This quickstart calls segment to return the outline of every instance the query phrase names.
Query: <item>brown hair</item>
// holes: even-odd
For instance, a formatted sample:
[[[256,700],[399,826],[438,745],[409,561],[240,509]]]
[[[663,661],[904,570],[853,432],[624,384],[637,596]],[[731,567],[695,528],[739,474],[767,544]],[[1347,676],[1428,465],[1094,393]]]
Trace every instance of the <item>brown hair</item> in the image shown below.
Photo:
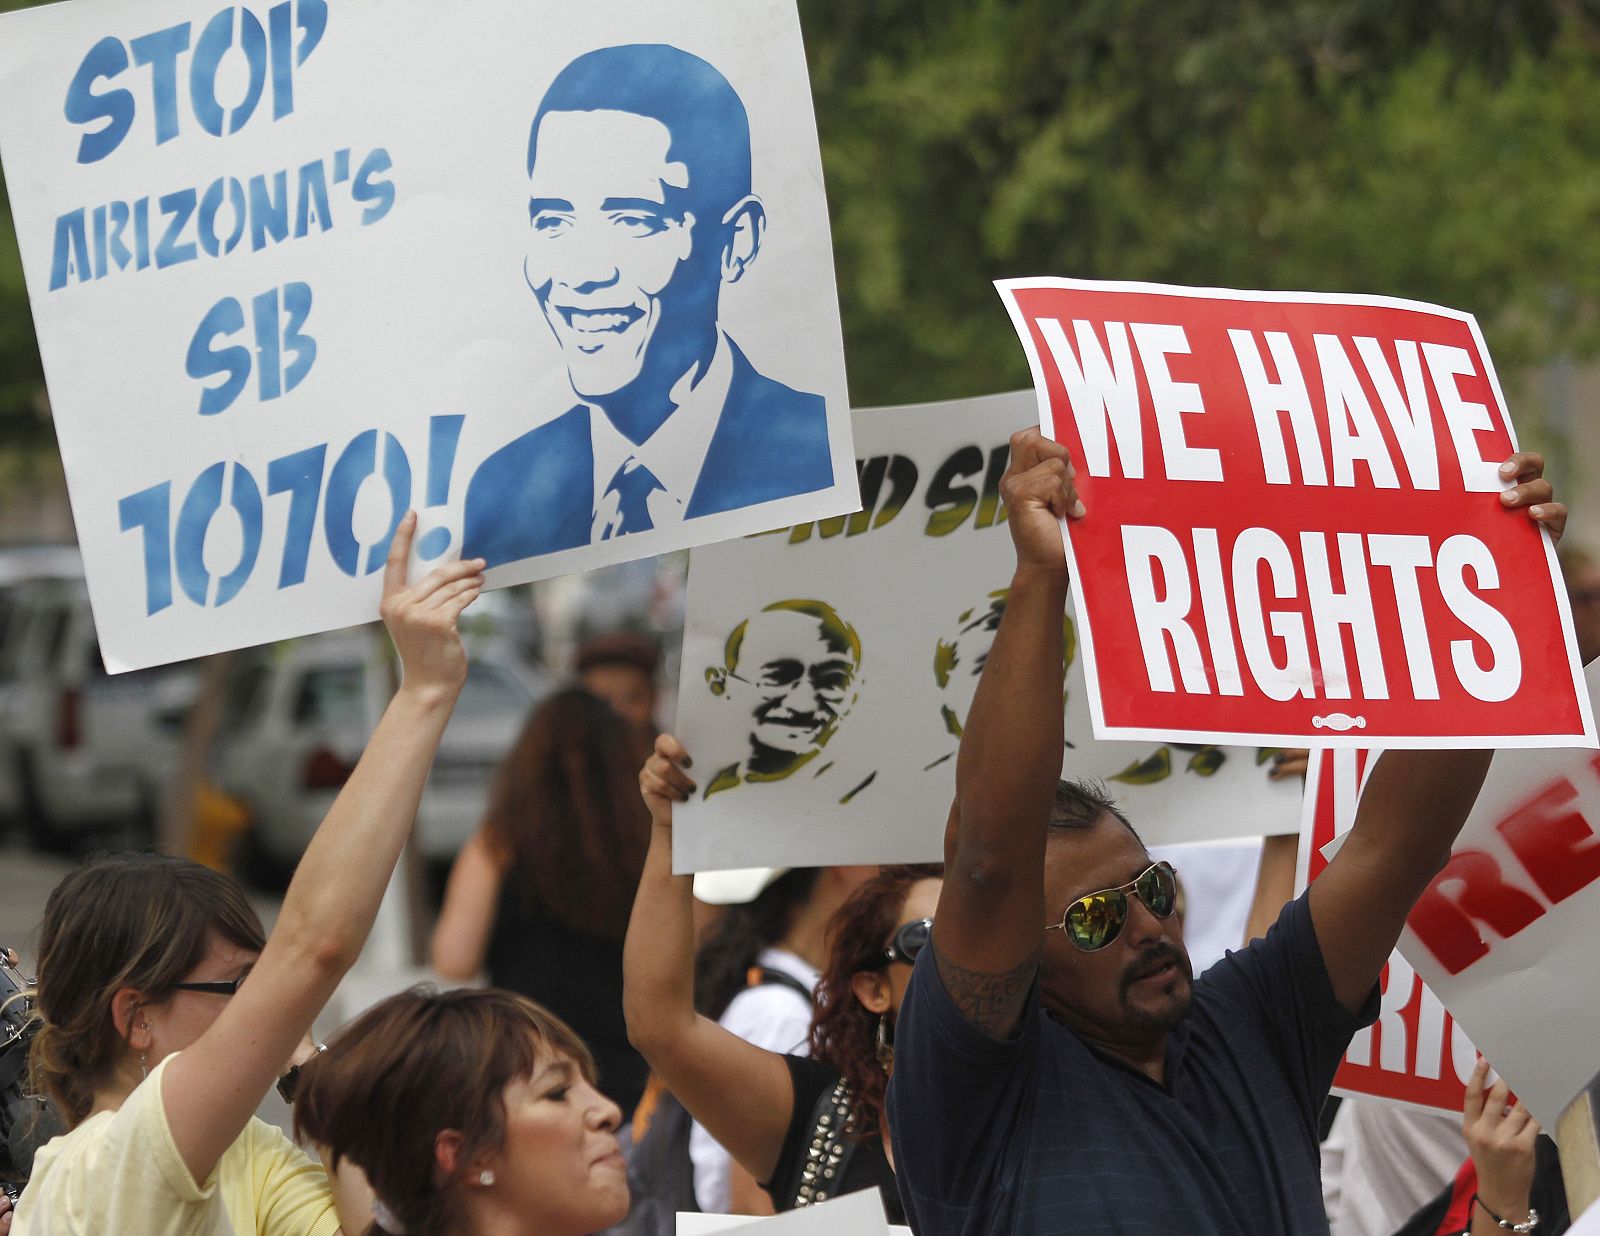
[[[638,738],[606,703],[584,690],[568,689],[555,693],[536,709],[495,775],[483,830],[493,852],[508,863],[507,884],[517,889],[527,909],[572,930],[615,942],[623,940],[649,842],[649,817],[638,789],[637,774],[647,754]]]
[[[941,864],[888,866],[857,889],[830,921],[828,965],[817,986],[818,1010],[811,1029],[811,1054],[840,1073],[856,1099],[852,1133],[861,1138],[880,1131],[887,1078],[875,1052],[879,1015],[868,1010],[855,996],[851,981],[857,973],[882,970],[884,954],[898,926],[911,888],[921,880],[943,878]]]
[[[594,668],[620,666],[638,670],[653,682],[660,666],[661,656],[659,646],[648,637],[630,632],[615,632],[592,637],[579,646],[576,657],[576,672],[583,674]]]
[[[133,988],[151,1004],[162,999],[204,959],[213,933],[238,947],[259,952],[265,943],[260,920],[235,880],[186,859],[151,853],[96,857],[64,878],[49,895],[41,928],[36,997],[41,1026],[29,1053],[35,1086],[54,1099],[73,1127],[88,1116],[96,1088],[107,1082],[128,1045],[113,1023],[112,1000],[118,989]]]
[[[359,1017],[301,1071],[294,1108],[296,1135],[328,1150],[333,1168],[345,1157],[362,1169],[378,1198],[407,1233],[446,1233],[456,1187],[474,1156],[499,1149],[505,1136],[504,1088],[514,1081],[530,1077],[550,1054],[572,1057],[592,1085],[595,1075],[592,1057],[578,1036],[554,1015],[521,996],[494,989],[434,990],[420,986],[384,1000]],[[458,1131],[463,1138],[455,1176],[441,1180],[435,1153],[436,1136],[446,1130]],[[377,1221],[368,1232],[390,1232]]]

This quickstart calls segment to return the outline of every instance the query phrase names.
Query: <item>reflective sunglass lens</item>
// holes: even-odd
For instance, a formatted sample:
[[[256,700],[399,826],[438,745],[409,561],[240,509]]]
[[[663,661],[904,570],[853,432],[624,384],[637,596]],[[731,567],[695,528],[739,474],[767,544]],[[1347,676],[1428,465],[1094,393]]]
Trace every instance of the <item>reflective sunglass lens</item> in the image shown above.
[[[931,934],[931,923],[925,920],[920,920],[903,925],[896,933],[895,945],[899,952],[909,960],[914,960],[926,946]]]
[[[1120,932],[1126,917],[1126,899],[1119,893],[1100,893],[1081,898],[1069,908],[1067,919],[1068,933],[1077,947],[1084,951],[1098,951],[1113,941]]]
[[[1161,866],[1154,866],[1140,878],[1138,893],[1152,913],[1163,918],[1169,916],[1175,908],[1176,892],[1174,877],[1169,870]]]

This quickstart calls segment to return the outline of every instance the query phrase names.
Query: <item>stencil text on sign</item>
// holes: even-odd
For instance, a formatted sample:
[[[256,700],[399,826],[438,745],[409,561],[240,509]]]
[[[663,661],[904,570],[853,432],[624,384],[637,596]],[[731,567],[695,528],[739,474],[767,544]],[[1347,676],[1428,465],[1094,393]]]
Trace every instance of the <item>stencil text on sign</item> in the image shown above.
[[[1228,333],[1252,410],[1265,479],[1271,484],[1356,486],[1358,463],[1374,489],[1399,489],[1402,466],[1412,489],[1440,489],[1441,457],[1429,399],[1430,384],[1466,490],[1492,493],[1500,488],[1495,462],[1483,459],[1475,435],[1494,428],[1486,406],[1462,397],[1458,379],[1479,376],[1469,353],[1451,345],[1395,340],[1393,367],[1376,337],[1311,336],[1322,381],[1321,402],[1315,400],[1288,333],[1262,332],[1273,374],[1254,332],[1230,329]],[[1224,481],[1221,452],[1190,443],[1184,420],[1207,412],[1200,385],[1174,379],[1171,360],[1192,352],[1182,325],[1105,322],[1103,343],[1094,323],[1074,318],[1071,343],[1061,320],[1041,317],[1038,327],[1067,393],[1083,450],[1082,464],[1091,476],[1110,476],[1113,445],[1123,477],[1142,479],[1146,471],[1140,378],[1148,392],[1164,474],[1169,480]],[[1395,440],[1393,450],[1383,432],[1351,354],[1353,348]],[[1297,465],[1292,474],[1287,447],[1292,443]]]
[[[1507,941],[1545,915],[1552,908],[1600,880],[1600,837],[1585,811],[1580,790],[1572,778],[1561,777],[1504,815],[1494,828],[1515,859],[1520,870],[1483,848],[1458,848],[1424,893],[1408,919],[1410,929],[1450,974],[1458,974],[1489,955],[1493,949],[1485,934]],[[1600,779],[1600,756],[1588,764],[1588,776]]]
[[[1392,954],[1381,979],[1380,1010],[1375,1024],[1360,1031],[1352,1038],[1341,1074],[1341,1086],[1349,1089],[1361,1070],[1374,1069],[1385,1073],[1419,1079],[1419,1090],[1433,1089],[1426,1082],[1443,1083],[1446,1105],[1454,1105],[1454,1095],[1469,1078],[1477,1061],[1476,1049],[1435,996],[1397,952]],[[1426,1103],[1426,1094],[1399,1096]]]
[[[1522,664],[1515,633],[1506,618],[1478,594],[1500,588],[1499,571],[1487,545],[1465,533],[1444,539],[1435,552],[1428,536],[1302,532],[1297,553],[1271,528],[1247,528],[1224,549],[1216,528],[1193,528],[1187,545],[1170,529],[1129,524],[1121,532],[1134,616],[1151,690],[1174,692],[1173,660],[1186,693],[1242,696],[1246,692],[1232,632],[1237,629],[1246,669],[1258,688],[1270,698],[1351,699],[1353,679],[1358,678],[1362,699],[1390,699],[1390,667],[1385,666],[1371,576],[1382,571],[1397,608],[1411,690],[1418,699],[1440,699],[1436,652],[1425,616],[1423,590],[1426,586],[1489,648],[1488,664],[1481,663],[1472,639],[1451,640],[1448,647],[1450,673],[1472,697],[1490,702],[1508,699],[1520,689]],[[1310,613],[1309,624],[1299,608],[1272,608],[1266,593],[1280,601],[1303,600]],[[1356,675],[1346,665],[1344,629],[1348,628],[1356,650]],[[1214,685],[1194,625],[1203,621]],[[1334,584],[1329,541],[1338,558],[1341,583]],[[1314,638],[1317,653],[1315,669],[1310,652]],[[1198,580],[1197,606],[1190,575]]]

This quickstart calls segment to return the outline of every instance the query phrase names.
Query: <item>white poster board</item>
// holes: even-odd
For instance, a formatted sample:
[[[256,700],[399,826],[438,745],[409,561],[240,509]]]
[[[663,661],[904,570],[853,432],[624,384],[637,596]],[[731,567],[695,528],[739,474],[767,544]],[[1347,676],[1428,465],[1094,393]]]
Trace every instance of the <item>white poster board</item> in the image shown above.
[[[911,1233],[909,1228],[887,1225],[881,1201],[876,1189],[868,1189],[766,1218],[753,1218],[749,1216],[678,1213],[676,1227],[677,1236],[707,1236],[711,1233],[756,1233],[758,1228],[761,1236],[885,1236]]]
[[[124,670],[372,619],[391,530],[409,505],[421,511],[418,558],[487,557],[493,586],[540,578],[854,509],[856,497],[829,229],[807,72],[794,0],[694,0],[610,0],[577,6],[546,0],[489,0],[443,7],[429,0],[261,0],[204,12],[184,0],[82,0],[0,16],[0,149],[101,643],[109,670]]]
[[[939,860],[954,785],[955,751],[1012,575],[1015,558],[998,493],[1011,434],[1035,416],[1031,392],[857,413],[854,426],[864,510],[851,515],[693,551],[676,731],[693,755],[700,793],[679,809],[673,837],[676,870]],[[1105,778],[1148,843],[1173,843],[1294,832],[1298,823],[1300,782],[1270,783],[1257,750],[1094,740],[1072,621],[1064,615],[1071,657],[1067,681],[1065,775]]]
[[[1398,950],[1546,1129],[1553,1131],[1558,1114],[1600,1068],[1600,989],[1595,982],[1595,940],[1600,937],[1600,758],[1594,751],[1570,750],[1512,750],[1497,754],[1481,794],[1446,867],[1425,892],[1402,934]],[[1600,695],[1600,660],[1585,671],[1591,701]]]

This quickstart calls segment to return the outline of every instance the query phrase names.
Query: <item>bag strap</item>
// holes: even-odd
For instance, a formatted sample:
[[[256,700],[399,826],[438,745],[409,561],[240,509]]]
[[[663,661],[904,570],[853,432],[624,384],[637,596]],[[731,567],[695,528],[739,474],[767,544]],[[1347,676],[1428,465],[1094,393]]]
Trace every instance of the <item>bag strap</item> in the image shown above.
[[[755,987],[767,985],[776,985],[788,988],[804,998],[809,1005],[813,1000],[813,992],[804,982],[785,972],[767,966],[753,965],[747,973],[747,987]]]

